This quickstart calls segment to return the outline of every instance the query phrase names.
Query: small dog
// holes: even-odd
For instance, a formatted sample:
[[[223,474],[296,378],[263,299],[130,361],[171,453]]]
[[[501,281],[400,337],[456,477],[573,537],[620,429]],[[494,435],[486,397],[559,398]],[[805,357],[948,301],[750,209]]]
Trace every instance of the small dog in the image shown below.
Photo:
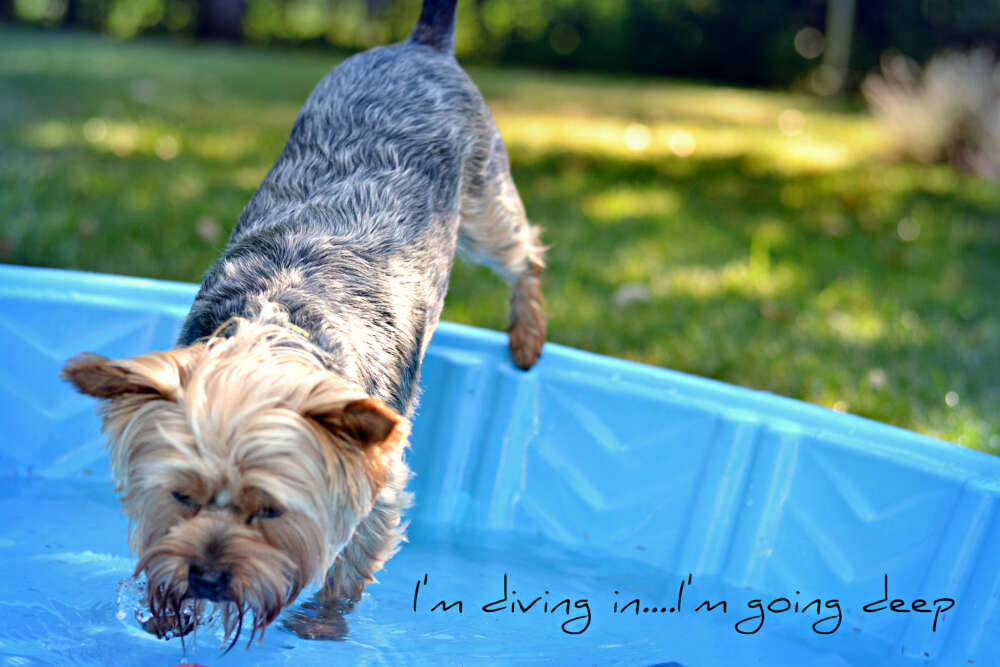
[[[103,399],[103,428],[110,440],[112,473],[130,522],[130,544],[147,579],[148,630],[160,636],[184,635],[205,620],[210,601],[235,643],[247,617],[252,619],[250,642],[311,583],[323,581],[317,601],[352,603],[404,539],[408,468],[402,457],[415,404],[420,364],[442,308],[456,248],[470,259],[488,265],[511,286],[509,342],[514,363],[528,369],[540,355],[546,331],[539,287],[544,258],[538,230],[529,223],[511,177],[505,148],[485,101],[453,57],[455,0],[426,0],[409,40],[347,58],[318,83],[299,113],[281,155],[241,215],[221,258],[207,273],[174,349],[117,361],[86,352],[66,363],[62,375],[84,393]]]

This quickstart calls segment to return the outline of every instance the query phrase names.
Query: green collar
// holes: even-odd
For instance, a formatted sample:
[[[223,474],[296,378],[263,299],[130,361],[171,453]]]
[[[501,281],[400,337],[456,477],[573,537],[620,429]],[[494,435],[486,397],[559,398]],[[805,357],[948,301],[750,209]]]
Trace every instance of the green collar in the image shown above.
[[[310,339],[311,335],[310,332],[290,322],[285,325],[290,331],[307,339]]]

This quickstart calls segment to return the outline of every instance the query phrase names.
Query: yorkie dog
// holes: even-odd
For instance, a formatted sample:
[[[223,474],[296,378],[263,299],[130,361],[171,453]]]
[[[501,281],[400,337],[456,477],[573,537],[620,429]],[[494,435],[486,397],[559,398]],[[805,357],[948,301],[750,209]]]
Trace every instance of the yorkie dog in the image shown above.
[[[247,619],[251,642],[308,586],[319,583],[318,602],[351,604],[398,548],[406,529],[400,515],[410,502],[404,454],[423,355],[441,313],[455,251],[490,267],[511,286],[509,344],[514,363],[528,369],[541,354],[545,333],[540,282],[544,259],[538,229],[529,223],[511,177],[505,148],[486,102],[453,57],[455,0],[425,0],[419,20],[407,41],[361,53],[342,62],[321,80],[300,110],[283,151],[241,215],[220,259],[206,274],[174,349],[119,360],[87,352],[68,361],[62,374],[82,392],[103,399],[103,428],[109,437],[112,474],[130,521],[129,545],[139,555],[135,576],[146,573],[147,629],[161,636],[184,635],[217,610],[226,636],[236,641]]]

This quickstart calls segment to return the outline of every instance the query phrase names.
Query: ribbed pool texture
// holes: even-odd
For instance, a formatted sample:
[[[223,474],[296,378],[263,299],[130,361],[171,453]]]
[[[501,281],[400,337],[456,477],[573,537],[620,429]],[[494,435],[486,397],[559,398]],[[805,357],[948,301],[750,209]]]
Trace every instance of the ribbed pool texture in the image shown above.
[[[421,399],[408,456],[415,473],[409,540],[347,619],[348,633],[342,641],[305,641],[274,623],[260,644],[221,656],[218,637],[201,632],[197,647],[158,640],[139,629],[130,611],[116,603],[116,587],[135,567],[126,545],[127,523],[113,491],[93,400],[75,393],[57,377],[64,360],[85,349],[118,358],[170,347],[196,291],[195,285],[0,265],[0,665],[170,665],[187,661],[210,665],[487,665],[496,664],[729,666],[1000,665],[1000,459],[881,424],[772,395],[549,344],[537,366],[527,373],[512,367],[503,334],[443,322],[435,334],[423,366]]]

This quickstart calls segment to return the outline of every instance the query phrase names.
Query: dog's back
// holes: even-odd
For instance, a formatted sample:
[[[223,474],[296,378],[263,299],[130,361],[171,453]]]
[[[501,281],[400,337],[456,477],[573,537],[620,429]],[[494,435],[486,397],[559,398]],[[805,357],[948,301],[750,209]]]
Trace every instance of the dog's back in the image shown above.
[[[529,270],[540,273],[541,253],[536,231],[529,227],[512,182],[503,143],[485,101],[452,55],[455,0],[428,0],[409,40],[356,55],[339,64],[317,84],[298,115],[282,153],[243,212],[218,263],[207,274],[178,342],[184,346],[213,333],[232,316],[258,318],[264,303],[279,304],[298,327],[309,331],[330,369],[364,387],[370,393],[406,415],[412,408],[420,361],[442,309],[457,240],[474,260],[488,263],[512,284]],[[529,366],[537,357],[544,334],[530,334]],[[535,296],[532,322],[542,321]]]
[[[387,255],[428,252],[421,262],[425,267],[436,255],[445,257],[450,266],[459,214],[460,187],[466,163],[490,149],[499,136],[483,98],[453,57],[455,0],[427,0],[410,40],[364,52],[341,62],[318,83],[299,112],[282,153],[241,216],[230,239],[231,244],[256,233],[280,227],[315,230],[346,241],[358,248]]]
[[[481,97],[451,55],[410,41],[361,53],[339,64],[317,85],[298,114],[284,150],[243,213],[231,239],[237,241],[266,227],[285,225],[320,227],[335,235],[377,243],[385,249],[411,246],[415,238],[429,231],[446,235],[456,229],[463,166],[472,153],[486,151],[484,131],[492,125]]]

